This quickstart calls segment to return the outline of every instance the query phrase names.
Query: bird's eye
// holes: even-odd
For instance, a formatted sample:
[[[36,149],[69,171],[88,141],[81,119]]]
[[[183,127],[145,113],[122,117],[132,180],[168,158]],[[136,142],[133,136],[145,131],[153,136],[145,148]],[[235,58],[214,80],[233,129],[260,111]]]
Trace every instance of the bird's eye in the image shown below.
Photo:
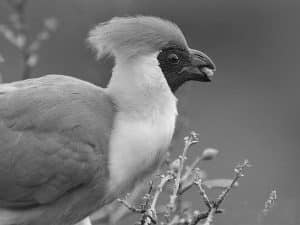
[[[172,53],[168,55],[168,61],[173,64],[177,64],[179,62],[179,58],[176,54]]]

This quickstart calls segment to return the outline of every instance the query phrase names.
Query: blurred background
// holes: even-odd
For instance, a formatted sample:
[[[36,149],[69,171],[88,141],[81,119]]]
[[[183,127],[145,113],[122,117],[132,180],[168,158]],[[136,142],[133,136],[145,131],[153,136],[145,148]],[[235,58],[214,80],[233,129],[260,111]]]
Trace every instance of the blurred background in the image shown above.
[[[212,147],[220,150],[220,154],[214,161],[201,163],[200,167],[207,171],[209,178],[232,177],[234,166],[247,157],[253,166],[240,182],[240,186],[232,192],[222,205],[226,210],[224,215],[217,216],[214,224],[231,225],[269,224],[276,225],[300,225],[300,182],[299,178],[300,168],[298,161],[300,157],[300,85],[300,50],[299,46],[300,34],[300,0],[254,0],[250,1],[232,0],[195,0],[183,1],[165,0],[84,0],[30,0],[26,8],[26,16],[29,27],[29,35],[33,36],[40,30],[45,18],[54,17],[59,23],[58,28],[42,46],[39,51],[39,61],[32,73],[32,78],[52,73],[71,75],[105,87],[109,79],[113,63],[111,59],[96,61],[93,53],[87,46],[85,41],[88,31],[98,23],[109,19],[114,16],[135,15],[139,14],[159,16],[174,21],[182,28],[191,47],[206,52],[217,64],[217,71],[212,83],[188,83],[177,92],[180,113],[184,116],[182,128],[176,136],[175,149],[180,149],[183,145],[182,137],[192,129],[200,133],[200,145],[188,154],[192,158],[204,148]],[[0,52],[6,61],[0,64],[0,71],[3,75],[4,83],[21,79],[22,66],[19,51],[0,35]],[[278,203],[263,221],[259,221],[258,216],[264,207],[264,203],[272,189],[277,189]],[[6,2],[2,0],[0,4],[0,24],[9,24],[8,18],[11,11]],[[197,207],[200,199],[191,194],[186,197]]]

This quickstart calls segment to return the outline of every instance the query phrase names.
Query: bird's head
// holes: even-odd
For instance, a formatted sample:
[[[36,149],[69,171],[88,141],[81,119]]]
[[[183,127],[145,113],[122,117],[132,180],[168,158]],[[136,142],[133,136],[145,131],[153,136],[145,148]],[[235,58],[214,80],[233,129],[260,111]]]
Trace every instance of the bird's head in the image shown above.
[[[147,16],[139,16],[135,17],[117,17],[99,25],[91,31],[88,39],[89,43],[96,49],[99,57],[109,54],[113,54],[116,58],[129,59],[137,57],[150,55],[155,56],[159,66],[165,77],[170,88],[174,93],[184,82],[194,80],[204,82],[209,82],[216,68],[212,60],[207,55],[200,51],[189,48],[186,40],[182,32],[178,26],[172,22],[155,17]]]

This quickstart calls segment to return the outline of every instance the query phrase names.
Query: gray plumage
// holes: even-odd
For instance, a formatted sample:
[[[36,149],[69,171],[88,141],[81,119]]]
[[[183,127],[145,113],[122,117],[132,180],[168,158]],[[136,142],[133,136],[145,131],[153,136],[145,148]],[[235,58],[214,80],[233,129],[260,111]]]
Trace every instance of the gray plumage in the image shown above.
[[[139,55],[141,53],[146,54],[156,52],[169,45],[175,45],[184,49],[188,49],[187,43],[183,34],[179,27],[175,23],[155,17],[139,16],[137,17],[116,17],[99,25],[91,31],[88,40],[92,47],[97,50],[98,57],[101,57],[107,54],[125,53],[126,55],[131,56]]]
[[[79,209],[72,220],[84,213],[84,203],[90,194],[95,200],[103,199],[105,191],[105,180],[108,176],[107,165],[107,156],[108,144],[114,113],[113,105],[102,89],[91,84],[71,77],[55,75],[49,75],[41,78],[0,85],[0,199],[0,208],[18,209],[23,210],[37,207],[42,205],[47,214],[38,211],[39,218],[38,223],[42,224],[48,219],[63,216],[68,219],[71,208],[76,205]],[[99,178],[103,180],[98,186],[92,181]],[[84,184],[95,185],[93,188],[84,188]],[[92,193],[94,187],[97,193]]]
[[[116,62],[109,85],[105,89],[81,80],[61,75],[50,75],[39,78],[4,84],[0,84],[0,225],[73,225],[118,197],[120,193],[127,192],[136,183],[155,171],[167,150],[173,135],[177,113],[177,100],[172,91],[188,80],[209,81],[207,70],[212,72],[215,68],[211,60],[204,54],[189,48],[181,30],[171,22],[155,17],[138,16],[134,17],[116,18],[101,24],[91,31],[88,41],[98,51],[98,58],[110,53],[115,57]]]

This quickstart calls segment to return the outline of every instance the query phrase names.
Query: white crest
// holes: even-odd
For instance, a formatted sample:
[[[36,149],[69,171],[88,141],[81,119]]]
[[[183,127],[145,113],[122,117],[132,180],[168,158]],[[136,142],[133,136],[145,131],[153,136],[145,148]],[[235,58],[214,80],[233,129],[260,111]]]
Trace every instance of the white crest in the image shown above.
[[[145,16],[139,16],[135,17],[116,17],[106,22],[100,24],[90,32],[88,41],[97,51],[99,58],[107,54],[115,54],[120,53],[129,57],[141,54],[147,54],[159,51],[160,50],[168,45],[175,45],[184,49],[187,48],[187,43],[183,34],[179,27],[175,24],[169,21],[157,17]]]

